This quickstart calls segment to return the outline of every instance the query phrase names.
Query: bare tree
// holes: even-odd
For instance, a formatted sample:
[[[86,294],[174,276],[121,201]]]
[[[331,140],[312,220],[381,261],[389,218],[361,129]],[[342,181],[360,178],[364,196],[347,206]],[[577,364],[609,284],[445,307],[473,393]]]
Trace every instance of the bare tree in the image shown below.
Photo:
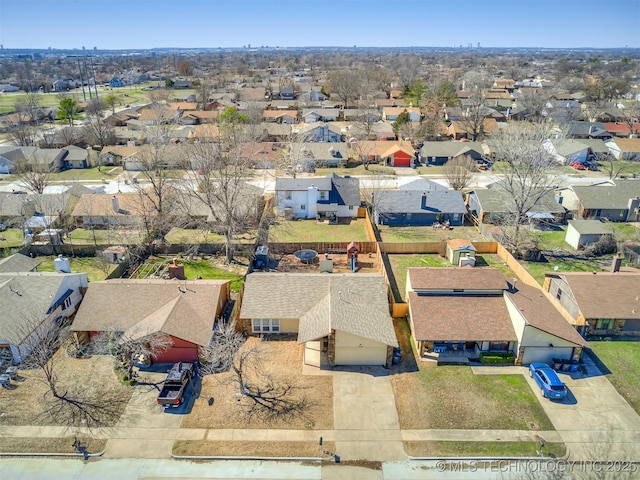
[[[17,163],[15,173],[20,182],[31,192],[35,194],[42,194],[51,181],[52,169],[44,165],[40,166],[36,165],[32,165],[26,162]]]
[[[536,207],[544,197],[554,190],[558,183],[557,177],[550,173],[553,162],[551,154],[544,146],[543,142],[551,137],[551,125],[546,123],[521,125],[512,123],[508,131],[491,138],[491,149],[495,159],[503,170],[497,185],[506,193],[507,206],[511,213],[509,221],[512,231],[508,238],[509,243],[508,247],[515,253],[519,244],[520,229],[527,219],[527,213]]]
[[[102,147],[115,143],[115,134],[114,130],[108,123],[104,117],[104,110],[108,107],[106,103],[98,99],[93,99],[89,104],[86,111],[89,122],[83,129],[83,135],[85,142],[89,145],[99,145]]]
[[[362,89],[361,77],[357,71],[349,70],[341,70],[339,71],[333,72],[329,75],[330,91],[336,95],[343,103],[344,109],[349,108],[350,103],[358,98],[361,93]]]
[[[201,81],[196,90],[196,96],[197,108],[201,110],[205,109],[214,90],[214,86],[209,82],[204,80]]]
[[[470,140],[476,140],[484,135],[483,128],[485,119],[487,115],[486,98],[486,92],[485,90],[488,85],[488,81],[486,77],[475,72],[469,72],[465,77],[465,91],[468,92],[467,105],[463,107],[463,114],[460,122],[466,130],[471,136]]]
[[[614,179],[630,169],[630,164],[623,160],[617,160],[611,155],[607,153],[595,153],[595,159],[596,163],[601,167],[604,172],[608,175],[609,179]]]
[[[640,134],[640,100],[634,100],[625,108],[623,116],[621,120],[628,127],[629,133],[629,137],[638,137]]]
[[[444,175],[450,187],[454,190],[462,190],[470,185],[477,172],[477,164],[474,159],[467,155],[460,155],[448,161],[444,167]]]
[[[72,342],[69,329],[50,319],[42,320],[42,316],[33,310],[23,313],[23,321],[14,325],[14,333],[20,337],[29,337],[32,348],[22,363],[24,369],[37,369],[43,373],[41,380],[46,387],[45,406],[43,414],[48,418],[67,426],[78,426],[97,427],[113,423],[114,419],[119,417],[125,398],[112,391],[102,391],[99,396],[85,388],[92,372],[86,372],[87,378],[74,378],[72,382],[60,380],[60,374],[64,354],[61,350]],[[33,332],[38,332],[34,338]]]

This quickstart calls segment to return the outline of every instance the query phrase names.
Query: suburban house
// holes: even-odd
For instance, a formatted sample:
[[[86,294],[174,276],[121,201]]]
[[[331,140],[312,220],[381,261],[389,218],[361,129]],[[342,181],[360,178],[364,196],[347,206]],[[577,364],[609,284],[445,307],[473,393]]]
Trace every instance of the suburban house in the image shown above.
[[[602,124],[605,128],[612,136],[620,138],[628,138],[637,137],[640,133],[640,123],[633,122],[630,126],[629,123],[608,122]]]
[[[20,363],[40,340],[49,333],[56,324],[63,323],[72,317],[88,285],[87,275],[82,273],[34,272],[30,270],[26,271],[0,273],[0,311],[4,313],[0,317],[0,349],[2,357],[13,363]]]
[[[479,163],[485,163],[485,156],[489,153],[487,148],[482,142],[450,142],[428,141],[423,143],[419,153],[420,161],[427,165],[442,165],[454,158],[462,155],[469,156]]]
[[[574,219],[568,221],[568,225],[565,236],[565,242],[575,249],[577,250],[590,244],[598,242],[603,236],[612,235],[612,230],[605,224],[598,220],[586,220]]]
[[[568,130],[566,136],[571,139],[591,139],[598,138],[606,141],[611,139],[612,135],[607,131],[602,123],[598,122],[575,121],[571,121],[568,126]]]
[[[7,257],[0,259],[0,273],[36,272],[41,260],[24,255],[20,253],[16,253]]]
[[[373,220],[380,225],[403,226],[422,226],[448,222],[452,226],[459,226],[463,224],[465,213],[467,212],[462,195],[459,191],[447,190],[436,190],[422,192],[418,190],[381,190],[373,193],[372,203],[373,207]]]
[[[400,114],[406,112],[409,116],[409,121],[415,123],[420,122],[421,118],[421,113],[419,108],[415,107],[382,107],[382,116],[383,120],[392,122],[396,120]]]
[[[386,165],[393,167],[409,167],[414,166],[415,152],[410,142],[402,141],[389,146],[386,150],[381,153],[381,158]]]
[[[500,224],[507,216],[514,214],[511,206],[513,202],[508,192],[498,182],[490,185],[485,189],[476,189],[468,193],[466,200],[469,211],[478,218],[479,223],[490,224]],[[525,206],[527,210],[526,215],[530,222],[563,222],[566,217],[566,209],[558,202],[554,191],[545,192],[540,199],[536,200],[534,195],[530,197],[530,204]]]
[[[437,359],[445,363],[447,354],[454,354],[455,363],[466,363],[485,354],[514,354],[516,364],[526,364],[534,362],[551,362],[553,358],[578,360],[587,343],[567,322],[540,290],[526,285],[515,286],[508,283],[503,273],[497,269],[464,267],[460,268],[408,268],[406,291],[409,307],[409,322],[418,355],[424,357],[434,353],[443,355]]]
[[[70,145],[63,148],[67,153],[64,157],[64,168],[72,168],[76,169],[81,168],[87,168],[89,165],[89,154],[88,150],[78,147],[74,145]]]
[[[230,282],[222,280],[211,280],[116,279],[99,282],[91,282],[71,327],[80,340],[87,341],[100,332],[122,332],[127,339],[142,339],[152,334],[160,333],[170,336],[173,346],[154,357],[153,361],[159,363],[191,362],[199,360],[199,348],[208,346],[212,338],[215,323],[223,313],[230,297]]]
[[[337,221],[341,218],[356,218],[360,204],[360,193],[359,182],[358,178],[342,177],[334,174],[330,174],[325,177],[307,178],[276,178],[276,211],[278,216],[293,219],[293,218],[320,219],[326,218]]]
[[[607,142],[606,144],[610,152],[617,160],[636,161],[640,161],[640,138],[617,138]]]
[[[97,194],[85,194],[81,195],[71,214],[71,218],[74,224],[80,227],[134,226],[141,223],[145,215],[152,215],[153,210],[144,196],[136,193],[132,193],[126,194],[120,193],[115,195]]]
[[[198,111],[185,111],[181,116],[179,122],[183,125],[193,125],[202,124],[213,123],[217,120],[218,116],[218,110],[202,111]]]
[[[263,121],[268,122],[283,124],[293,124],[297,123],[297,110],[264,110],[262,116]]]
[[[131,158],[136,158],[136,156],[140,154],[141,150],[139,147],[133,146],[107,146],[103,147],[98,156],[100,165],[119,166],[123,165],[125,161]]]
[[[585,186],[574,186],[573,190],[578,199],[579,204],[577,217],[581,219],[606,219],[617,222],[629,222],[640,221],[640,180],[616,180],[614,185],[607,183],[601,185]]]
[[[384,141],[356,140],[355,138],[349,140],[350,152],[351,158],[362,162],[367,161],[373,163],[395,164],[395,166],[409,166],[414,157],[414,150],[410,141]]]
[[[3,223],[7,226],[17,226],[21,227],[24,220],[33,216],[36,212],[36,206],[33,195],[9,193],[5,192],[0,192],[0,223]]]
[[[614,272],[546,272],[543,288],[556,299],[560,309],[575,328],[583,335],[613,336],[618,335],[640,335],[640,301],[638,295],[638,285],[640,285],[640,270],[627,268],[616,272],[615,264],[621,260],[614,257]]]
[[[319,366],[360,365],[390,365],[394,347],[398,347],[392,319],[389,313],[387,285],[383,276],[375,274],[271,273],[253,273],[246,276],[242,306],[239,315],[239,328],[248,334],[265,335],[297,334],[297,343],[304,344],[304,362],[309,365]]]
[[[287,149],[287,154],[289,162],[288,167],[299,171],[304,170],[311,170],[317,167],[330,166],[336,166],[347,163],[348,159],[348,145],[343,142],[304,142],[302,143],[296,142],[290,144]]]
[[[321,108],[319,109],[303,109],[301,117],[305,123],[328,122],[336,121],[340,114],[340,109],[334,108]]]
[[[339,127],[331,123],[321,122],[317,122],[314,124],[301,124],[293,126],[289,131],[296,140],[310,143],[314,142],[325,143],[329,142],[331,143],[343,141],[343,133]]]
[[[455,140],[460,140],[467,139],[475,141],[474,134],[471,125],[467,122],[459,120],[452,120],[448,126],[447,131],[448,136]],[[494,133],[498,130],[497,122],[495,118],[484,118],[480,124],[478,132],[479,136],[488,136]],[[498,117],[502,121],[502,117]]]

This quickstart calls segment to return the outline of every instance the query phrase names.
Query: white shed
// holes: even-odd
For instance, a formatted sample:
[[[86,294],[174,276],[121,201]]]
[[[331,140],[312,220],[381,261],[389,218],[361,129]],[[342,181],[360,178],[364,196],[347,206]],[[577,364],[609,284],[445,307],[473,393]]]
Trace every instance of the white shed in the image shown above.
[[[565,238],[565,242],[576,250],[589,244],[597,242],[603,235],[609,235],[612,233],[603,223],[598,220],[569,220]]]

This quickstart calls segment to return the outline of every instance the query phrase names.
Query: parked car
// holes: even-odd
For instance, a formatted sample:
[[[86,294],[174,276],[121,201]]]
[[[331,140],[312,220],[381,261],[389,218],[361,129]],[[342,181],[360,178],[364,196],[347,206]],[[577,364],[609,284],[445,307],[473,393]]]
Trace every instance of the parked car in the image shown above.
[[[157,397],[157,403],[165,407],[177,407],[182,403],[185,389],[187,385],[191,383],[195,372],[195,368],[193,363],[178,362],[172,367],[164,381],[164,385]]]
[[[536,382],[540,388],[543,397],[554,399],[564,399],[567,395],[567,389],[554,370],[548,365],[544,363],[532,363],[529,367],[529,374]]]
[[[569,164],[569,166],[570,166],[577,170],[585,170],[585,166],[582,162],[574,161]]]

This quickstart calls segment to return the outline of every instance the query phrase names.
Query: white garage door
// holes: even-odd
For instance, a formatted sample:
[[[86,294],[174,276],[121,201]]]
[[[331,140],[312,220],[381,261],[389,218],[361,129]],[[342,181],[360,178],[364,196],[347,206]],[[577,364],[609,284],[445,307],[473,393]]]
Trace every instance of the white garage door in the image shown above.
[[[335,361],[336,365],[384,365],[386,362],[386,346],[380,347],[336,347],[335,354]]]
[[[546,347],[526,347],[523,357],[522,363],[526,365],[538,362],[550,364],[552,363],[553,359],[565,359],[569,360],[572,358],[573,348],[569,347],[556,347],[552,348]]]
[[[321,365],[321,341],[309,341],[305,343],[304,360],[305,364],[313,366],[320,367]]]

